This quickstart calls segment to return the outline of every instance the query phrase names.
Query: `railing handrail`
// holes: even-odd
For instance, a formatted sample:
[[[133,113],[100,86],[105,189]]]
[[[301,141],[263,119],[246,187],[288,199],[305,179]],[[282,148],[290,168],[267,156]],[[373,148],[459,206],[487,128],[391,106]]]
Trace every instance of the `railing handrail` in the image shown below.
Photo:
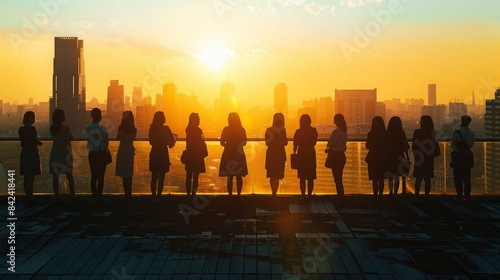
[[[476,138],[474,142],[500,142],[500,138]],[[0,142],[5,141],[20,141],[19,137],[0,137]],[[247,138],[247,142],[264,142],[266,138]],[[366,138],[348,138],[348,142],[366,142]],[[204,140],[210,142],[216,142],[221,140],[217,137],[209,137]],[[438,139],[437,138],[437,142],[442,143],[450,142],[452,138]],[[42,141],[53,141],[53,138],[49,137],[41,137],[37,140]],[[317,141],[321,142],[325,142],[330,139],[327,137],[317,137]],[[87,141],[87,138],[75,138],[71,141]],[[149,141],[149,138],[137,138],[133,141]],[[177,141],[186,141],[186,138],[178,138]],[[110,138],[109,141],[119,141],[118,139],[114,138]],[[293,138],[287,138],[288,141],[293,141]],[[412,138],[408,138],[407,141],[412,142]]]

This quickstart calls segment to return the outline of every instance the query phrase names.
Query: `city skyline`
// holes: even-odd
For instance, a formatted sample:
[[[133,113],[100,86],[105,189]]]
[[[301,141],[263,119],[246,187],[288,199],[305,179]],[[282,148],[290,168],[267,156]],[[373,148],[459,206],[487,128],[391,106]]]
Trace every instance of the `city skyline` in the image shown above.
[[[60,36],[77,36],[85,42],[87,89],[87,102],[94,97],[104,101],[109,80],[120,80],[129,96],[134,87],[143,87],[142,95],[154,97],[162,91],[163,83],[172,81],[178,85],[178,92],[196,95],[201,105],[210,106],[219,93],[220,85],[229,71],[236,88],[235,95],[237,101],[252,107],[264,98],[272,95],[274,85],[280,82],[287,83],[289,96],[288,103],[291,108],[298,108],[303,100],[333,95],[335,89],[377,88],[379,99],[426,97],[428,84],[438,84],[438,103],[442,104],[457,99],[469,104],[474,91],[477,100],[491,99],[495,90],[500,84],[499,58],[495,54],[499,46],[500,24],[494,12],[500,4],[494,1],[482,1],[480,5],[467,1],[443,1],[438,5],[431,1],[282,1],[268,1],[268,6],[247,0],[232,6],[222,0],[204,4],[187,1],[181,3],[152,3],[144,4],[134,1],[114,1],[97,4],[105,13],[96,13],[93,5],[79,1],[55,1],[51,7],[34,1],[20,3],[5,2],[0,9],[0,57],[6,70],[2,78],[0,97],[5,102],[34,98],[35,102],[45,101],[50,95],[53,45],[53,38]]]

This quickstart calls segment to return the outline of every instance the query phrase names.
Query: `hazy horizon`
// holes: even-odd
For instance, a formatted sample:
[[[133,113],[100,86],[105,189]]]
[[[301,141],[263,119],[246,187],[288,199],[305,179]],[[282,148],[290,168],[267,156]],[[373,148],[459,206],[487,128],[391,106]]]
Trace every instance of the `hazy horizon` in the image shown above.
[[[219,96],[220,84],[227,81],[227,71],[236,88],[236,99],[248,108],[260,105],[265,107],[272,106],[274,85],[282,81],[288,85],[289,107],[298,107],[302,101],[327,96],[333,96],[335,89],[377,89],[379,101],[394,98],[423,98],[427,105],[427,84],[437,83],[437,102],[445,104],[454,100],[470,103],[473,90],[478,100],[492,98],[494,90],[500,85],[500,57],[496,54],[500,48],[500,20],[496,15],[500,2],[491,0],[478,2],[468,1],[425,1],[369,0],[309,1],[303,0],[249,1],[194,1],[172,2],[108,1],[103,3],[94,1],[30,1],[16,2],[0,0],[0,57],[3,67],[0,86],[0,99],[10,103],[15,99],[23,103],[33,96],[35,103],[48,101],[52,94],[52,83],[54,48],[54,37],[77,37],[84,41],[84,48],[87,103],[95,96],[102,103],[106,97],[109,80],[116,79],[125,86],[125,94],[130,96],[134,86],[143,86],[143,96],[161,94],[161,85],[169,81],[175,82],[180,93],[195,94],[204,106],[213,106],[213,99]]]

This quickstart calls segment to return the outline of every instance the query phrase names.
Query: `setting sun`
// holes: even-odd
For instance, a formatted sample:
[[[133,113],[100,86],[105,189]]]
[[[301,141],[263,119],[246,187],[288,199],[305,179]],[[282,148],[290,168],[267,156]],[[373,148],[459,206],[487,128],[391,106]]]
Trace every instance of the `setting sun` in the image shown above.
[[[209,68],[215,70],[220,69],[220,68],[226,61],[230,54],[229,50],[216,43],[208,43],[204,48],[204,50],[200,57],[200,60],[204,62]]]

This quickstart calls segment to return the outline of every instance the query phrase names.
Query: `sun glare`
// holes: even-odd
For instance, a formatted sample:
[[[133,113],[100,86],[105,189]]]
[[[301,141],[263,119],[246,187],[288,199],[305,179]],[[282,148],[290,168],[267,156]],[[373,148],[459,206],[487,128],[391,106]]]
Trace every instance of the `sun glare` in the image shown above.
[[[215,43],[210,43],[205,46],[204,51],[201,57],[201,60],[210,68],[214,70],[218,69],[224,64],[228,57],[228,51],[221,46]]]

